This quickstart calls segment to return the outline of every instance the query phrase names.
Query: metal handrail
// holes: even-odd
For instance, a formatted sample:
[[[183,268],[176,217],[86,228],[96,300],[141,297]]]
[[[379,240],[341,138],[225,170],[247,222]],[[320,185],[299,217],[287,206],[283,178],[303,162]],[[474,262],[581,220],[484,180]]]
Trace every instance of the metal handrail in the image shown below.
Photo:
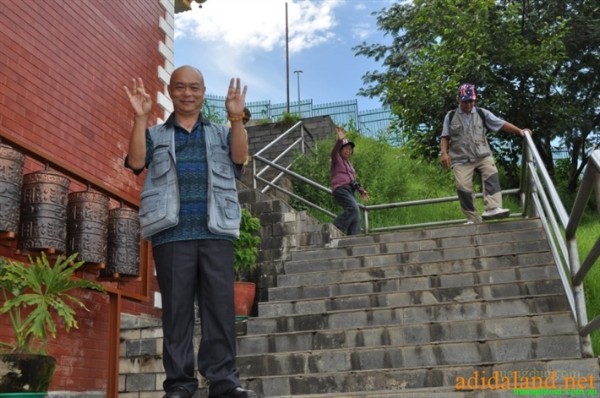
[[[600,327],[600,316],[595,318],[592,322],[588,322],[583,285],[583,280],[593,265],[600,256],[600,236],[581,266],[579,260],[579,252],[576,240],[576,233],[581,217],[595,184],[596,189],[600,189],[600,150],[593,151],[590,155],[578,193],[570,216],[568,215],[552,182],[530,135],[527,133],[523,153],[523,158],[526,162],[526,167],[522,168],[522,184],[526,184],[525,191],[531,194],[530,198],[534,201],[532,211],[538,213],[548,236],[554,258],[572,311],[578,326],[580,335],[582,339],[582,353],[587,356],[593,356],[593,352],[589,338],[589,334]]]
[[[571,310],[578,325],[583,356],[594,356],[589,336],[592,331],[600,328],[600,315],[588,323],[583,287],[583,280],[600,256],[600,236],[581,266],[579,260],[579,252],[576,241],[576,233],[582,214],[594,188],[600,191],[600,150],[596,150],[591,153],[570,217],[567,212],[547,171],[530,134],[526,133],[523,142],[523,151],[522,158],[524,162],[521,169],[521,186],[516,189],[502,190],[503,194],[519,194],[523,211],[519,216],[539,218],[546,233]],[[272,161],[262,156],[265,150],[283,137],[283,135],[253,156],[253,183],[256,189],[258,180],[267,186],[282,192],[331,217],[336,217],[333,213],[275,184],[282,175],[299,180],[318,190],[331,194],[331,189],[315,182],[290,170],[291,165],[283,166],[276,163],[283,157],[281,155]],[[456,196],[385,204],[367,205],[359,203],[359,207],[363,213],[365,233],[429,226],[455,224],[464,220],[448,220],[408,225],[373,228],[369,224],[369,212],[386,209],[433,204],[444,202],[459,201]],[[281,172],[271,182],[261,176],[267,168],[273,168]],[[306,144],[303,136],[298,140],[294,141],[293,146]],[[256,162],[265,164],[263,170],[258,174]],[[301,125],[300,121],[284,134]]]
[[[300,120],[256,153],[252,158],[253,184],[253,188],[257,190],[257,181],[256,177],[259,177],[268,171],[271,166],[268,162],[263,169],[257,172],[256,158],[266,160],[262,155],[293,132],[298,127],[300,127],[300,137],[280,153],[273,161],[275,163],[283,158],[299,144],[300,146],[300,152],[304,154],[307,148],[310,148],[310,143],[306,143],[306,135],[310,136],[314,141],[314,138],[308,129],[307,130],[302,121]],[[279,180],[291,165],[291,164],[275,177],[274,181]],[[270,187],[275,185],[272,184],[268,184],[262,192],[264,193]]]

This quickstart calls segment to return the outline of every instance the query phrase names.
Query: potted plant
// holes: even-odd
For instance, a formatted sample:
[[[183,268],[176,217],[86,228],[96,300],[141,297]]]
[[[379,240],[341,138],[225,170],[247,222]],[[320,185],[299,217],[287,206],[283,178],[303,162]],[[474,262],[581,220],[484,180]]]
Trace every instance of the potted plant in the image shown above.
[[[58,256],[53,266],[43,252],[36,259],[29,258],[29,264],[19,261],[0,257],[0,299],[2,303],[0,314],[8,316],[14,337],[14,343],[0,342],[0,396],[28,397],[45,396],[52,378],[56,364],[56,359],[49,355],[46,348],[49,337],[55,338],[59,327],[63,327],[67,332],[72,328],[78,328],[75,311],[78,307],[87,310],[83,302],[71,294],[74,289],[83,288],[104,291],[102,285],[93,281],[74,277],[74,274],[85,262],[74,262],[78,254],[73,254],[68,257]]]
[[[251,312],[254,300],[256,288],[256,283],[247,281],[258,265],[256,261],[258,256],[258,250],[261,242],[260,231],[261,229],[260,220],[252,215],[249,210],[242,208],[242,214],[240,228],[240,235],[234,242],[235,257],[234,262],[235,281],[234,286],[234,296],[236,312],[236,316],[241,317],[247,317]]]

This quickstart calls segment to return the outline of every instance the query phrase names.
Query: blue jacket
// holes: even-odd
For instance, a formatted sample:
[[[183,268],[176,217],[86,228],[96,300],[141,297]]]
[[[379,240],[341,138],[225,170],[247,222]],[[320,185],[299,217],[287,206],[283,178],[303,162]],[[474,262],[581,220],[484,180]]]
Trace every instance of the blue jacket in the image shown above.
[[[177,225],[179,218],[179,191],[177,178],[175,149],[174,126],[161,124],[152,127],[148,130],[154,146],[152,160],[148,168],[141,194],[140,211],[140,221],[142,232],[142,237],[146,239],[159,232]],[[229,128],[211,123],[204,126],[206,145],[206,156],[209,170],[207,178],[208,188],[208,229],[213,233],[234,237],[238,237],[241,218],[241,209],[239,204],[235,179],[235,167],[230,157],[230,148],[228,140]]]

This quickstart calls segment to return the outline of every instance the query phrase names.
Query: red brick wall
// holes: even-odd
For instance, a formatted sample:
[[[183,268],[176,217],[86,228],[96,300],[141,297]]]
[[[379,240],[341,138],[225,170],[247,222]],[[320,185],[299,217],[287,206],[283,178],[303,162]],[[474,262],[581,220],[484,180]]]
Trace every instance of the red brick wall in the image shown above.
[[[38,155],[58,159],[59,165],[99,181],[101,188],[117,194],[112,199],[112,206],[119,205],[119,198],[138,198],[142,177],[135,177],[123,168],[123,160],[127,150],[132,114],[123,86],[130,85],[132,77],[141,77],[156,103],[156,92],[164,90],[157,76],[158,66],[166,64],[158,49],[165,36],[159,28],[159,18],[166,16],[159,0],[127,1],[120,0],[82,1],[47,0],[31,1],[3,1],[0,10],[0,135],[4,141],[20,143]],[[60,343],[52,342],[48,351],[58,358],[58,370],[50,390],[86,391],[106,389],[108,346],[108,296],[89,292],[78,292],[91,312],[78,311],[79,329],[60,336]],[[158,314],[150,302],[123,301],[123,312]],[[142,283],[108,283],[111,287],[137,293],[143,292]],[[10,334],[6,317],[0,318],[0,340],[6,340]],[[42,169],[42,163],[28,157],[25,172]],[[0,255],[16,258],[15,244],[0,248]],[[71,190],[81,189],[87,185],[85,178],[71,181]],[[162,117],[162,112],[156,105],[154,118]],[[152,290],[158,288],[150,271]]]

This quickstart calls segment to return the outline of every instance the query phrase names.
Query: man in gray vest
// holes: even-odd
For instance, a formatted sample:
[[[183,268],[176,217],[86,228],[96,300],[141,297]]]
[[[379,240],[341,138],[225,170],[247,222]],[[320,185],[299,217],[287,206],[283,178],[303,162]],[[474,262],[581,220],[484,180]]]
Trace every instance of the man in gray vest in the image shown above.
[[[457,99],[459,104],[458,108],[447,113],[444,120],[440,145],[441,151],[441,165],[446,169],[452,167],[454,173],[457,191],[462,211],[467,217],[467,224],[479,223],[482,219],[496,219],[507,218],[510,214],[510,210],[502,208],[502,196],[498,173],[486,135],[486,130],[503,131],[522,136],[531,130],[524,130],[499,118],[486,109],[474,107],[477,97],[474,85],[466,82],[459,87]],[[473,177],[476,171],[481,175],[484,204],[484,211],[481,218],[477,212],[474,203]]]
[[[258,396],[252,391],[242,388],[235,364],[236,350],[235,317],[233,301],[234,263],[233,241],[239,234],[241,211],[238,201],[235,179],[248,156],[248,143],[243,123],[245,98],[247,87],[240,88],[240,79],[231,79],[225,103],[231,127],[213,124],[201,114],[205,91],[204,77],[199,70],[190,66],[183,66],[173,71],[168,88],[174,110],[165,123],[147,128],[153,104],[151,98],[146,92],[141,78],[134,79],[131,91],[125,88],[135,116],[125,165],[137,174],[147,169],[141,195],[139,215],[143,238],[152,241],[153,255],[158,283],[161,292],[163,340],[163,360],[166,376],[163,386],[166,393],[163,398],[192,398],[198,388],[193,347],[194,303],[197,298],[201,322],[201,341],[197,357],[199,373],[208,380],[210,398],[245,398]]]

